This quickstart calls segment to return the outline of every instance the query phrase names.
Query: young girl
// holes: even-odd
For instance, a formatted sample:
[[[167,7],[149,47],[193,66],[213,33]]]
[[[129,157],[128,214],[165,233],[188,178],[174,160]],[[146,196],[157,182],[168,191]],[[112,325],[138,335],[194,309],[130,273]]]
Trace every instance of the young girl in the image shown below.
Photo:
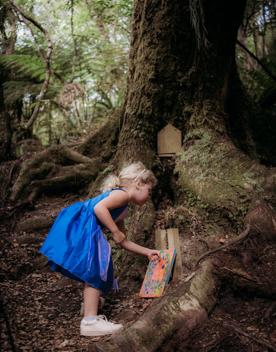
[[[147,201],[150,192],[156,183],[156,179],[152,172],[146,169],[141,162],[136,162],[125,167],[120,171],[119,176],[111,175],[104,182],[102,188],[103,193],[98,196],[83,202],[78,202],[62,210],[55,221],[40,251],[44,255],[48,257],[51,268],[71,278],[84,282],[84,315],[80,327],[80,334],[86,336],[96,336],[110,334],[120,329],[122,325],[109,322],[105,316],[97,315],[99,302],[101,293],[105,294],[112,288],[117,287],[113,275],[113,268],[111,254],[111,248],[102,230],[106,228],[111,232],[113,239],[116,244],[129,251],[146,256],[151,260],[157,259],[159,255],[157,250],[146,248],[126,239],[125,235],[124,220],[127,214],[127,207],[130,202],[141,206]]]

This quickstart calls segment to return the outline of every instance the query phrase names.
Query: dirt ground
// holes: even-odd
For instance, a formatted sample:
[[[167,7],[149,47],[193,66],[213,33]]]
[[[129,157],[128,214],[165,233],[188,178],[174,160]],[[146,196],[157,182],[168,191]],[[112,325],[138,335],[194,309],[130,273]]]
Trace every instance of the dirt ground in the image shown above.
[[[0,281],[2,310],[0,318],[1,330],[1,351],[61,351],[65,352],[82,351],[88,351],[89,345],[108,337],[87,338],[79,336],[80,312],[82,297],[82,284],[63,277],[59,274],[50,271],[45,261],[38,251],[46,235],[46,230],[33,232],[15,231],[14,223],[41,215],[50,216],[54,219],[60,209],[76,200],[74,196],[67,195],[63,197],[43,197],[32,210],[16,213],[9,219],[3,220],[0,229],[0,242],[1,272]],[[188,340],[183,341],[177,332],[160,348],[160,352],[170,351],[213,352],[219,351],[232,352],[263,352],[276,351],[276,302],[271,299],[258,298],[230,290],[228,287],[222,287],[217,305],[206,322],[190,336]],[[106,302],[101,313],[106,315],[108,319],[128,325],[138,319],[151,304],[152,299],[141,299],[138,295],[141,282],[127,282],[122,275],[120,283],[120,291],[112,294],[106,298]],[[268,244],[258,253],[254,252],[258,260],[254,256],[250,264],[255,274],[268,278],[272,276],[276,279],[276,247]],[[184,275],[190,274],[187,267]],[[234,250],[229,255],[235,255]]]

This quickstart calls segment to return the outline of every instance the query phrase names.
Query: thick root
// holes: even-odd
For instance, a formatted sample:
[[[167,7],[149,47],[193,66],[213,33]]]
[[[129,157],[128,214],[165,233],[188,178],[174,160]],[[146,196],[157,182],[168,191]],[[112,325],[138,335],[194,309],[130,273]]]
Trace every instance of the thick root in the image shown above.
[[[245,222],[246,228],[240,235],[230,241],[226,244],[212,250],[206,252],[202,254],[199,258],[196,263],[196,267],[204,259],[213,254],[230,247],[243,241],[251,235],[252,236],[255,234],[261,235],[264,239],[268,240],[272,240],[276,241],[276,213],[271,206],[270,206],[263,201],[257,201],[252,209],[248,213],[245,218]]]
[[[33,201],[43,192],[60,192],[66,190],[70,190],[82,187],[83,186],[96,178],[101,166],[100,160],[95,160],[90,162],[90,164],[79,164],[74,166],[62,168],[58,175],[47,179],[34,181],[30,183],[33,190],[28,199],[29,201]]]
[[[172,292],[161,299],[156,301],[146,313],[137,321],[131,326],[126,328],[115,335],[107,343],[99,343],[94,346],[90,345],[90,351],[112,352],[125,351],[129,351],[130,345],[132,350],[144,352],[156,351],[175,331],[181,328],[185,325],[187,334],[206,319],[208,314],[214,306],[216,302],[216,292],[217,284],[212,273],[213,267],[210,261],[206,261],[202,267],[188,283],[181,283],[173,293]]]
[[[95,178],[95,174],[99,171],[100,161],[99,159],[93,160],[66,147],[62,146],[54,146],[40,153],[34,158],[24,163],[22,168],[12,190],[11,200],[15,200],[19,198],[23,192],[27,193],[29,184],[31,186],[28,191],[32,194],[29,198],[32,200],[35,199],[38,194],[48,189],[55,189],[53,190],[71,187],[73,183],[76,187],[78,183],[82,184],[87,178],[89,179]],[[42,179],[48,176],[50,178]]]
[[[251,159],[241,151],[234,146],[230,139],[225,136],[223,137],[210,130],[201,128],[190,132],[183,147],[183,151],[177,157],[175,170],[178,175],[178,188],[188,190],[184,195],[179,197],[180,204],[184,200],[190,197],[190,200],[205,209],[209,209],[212,212],[219,211],[221,215],[223,214],[233,221],[239,223],[247,213],[252,200],[261,199],[265,199],[270,203],[274,203],[276,196],[275,187],[273,193],[266,188],[268,178],[275,186],[275,169],[270,169]]]
[[[40,216],[42,217],[37,217],[28,219],[23,221],[20,221],[16,226],[16,231],[24,231],[28,232],[37,230],[46,229],[50,227],[50,226],[53,222],[53,218],[50,216]]]
[[[256,232],[261,234],[265,239],[272,240],[276,241],[276,213],[274,209],[268,204],[262,200],[258,200],[252,205],[252,209],[248,213],[245,218],[245,224],[249,224],[252,229]]]
[[[106,167],[106,162],[108,162],[114,153],[118,138],[119,126],[119,116],[113,116],[106,124],[95,133],[90,135],[84,142],[74,147],[74,150],[66,146],[60,145],[53,146],[39,153],[32,159],[25,162],[22,167],[18,177],[13,187],[10,199],[14,201],[25,196],[30,193],[29,199],[34,200],[41,192],[53,189],[64,189],[66,181],[68,184],[66,188],[73,186],[81,186],[85,183],[96,178],[95,169],[97,173]],[[71,170],[67,168],[71,165]],[[63,178],[59,176],[65,175]]]

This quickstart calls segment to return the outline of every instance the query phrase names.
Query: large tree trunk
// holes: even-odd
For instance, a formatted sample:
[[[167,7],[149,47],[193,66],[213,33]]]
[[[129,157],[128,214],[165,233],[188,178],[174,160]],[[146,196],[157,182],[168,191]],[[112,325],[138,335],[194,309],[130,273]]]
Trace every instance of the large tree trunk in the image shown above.
[[[244,11],[245,1],[222,4],[218,1],[208,2],[192,2],[186,1],[156,2],[139,1],[135,4],[130,57],[129,81],[124,116],[124,123],[120,137],[119,154],[124,155],[126,159],[135,158],[152,160],[156,145],[157,131],[168,121],[172,122],[184,132],[202,126],[211,128],[222,134],[226,134],[226,128],[229,120],[224,108],[229,95],[229,86],[236,83],[235,44],[238,29]],[[201,14],[201,9],[204,13],[204,18]]]
[[[189,70],[193,63],[193,51],[195,39],[191,26],[190,19],[186,14],[189,10],[188,2],[174,1],[161,3],[154,1],[137,1],[134,8],[134,13],[129,66],[128,90],[126,98],[123,126],[121,133],[118,153],[119,159],[141,159],[151,167],[156,149],[157,131],[168,121],[172,121],[184,130],[183,110],[185,105],[185,84],[188,80]]]
[[[242,99],[246,100],[237,73],[235,58],[235,47],[238,29],[242,19],[246,1],[223,2],[217,1],[208,2],[170,1],[161,3],[153,1],[137,1],[135,5],[131,44],[129,78],[122,129],[120,136],[117,160],[141,160],[151,167],[154,163],[157,132],[168,120],[184,132],[184,147],[176,162],[176,170],[179,176],[176,195],[181,202],[182,193],[178,190],[185,189],[197,194],[199,198],[213,206],[219,206],[236,215],[244,216],[252,199],[264,190],[257,186],[267,173],[266,168],[250,158],[256,154],[248,122],[248,114],[245,110],[246,105],[241,103]],[[236,144],[246,150],[249,157],[237,148]]]
[[[232,149],[236,150],[228,136],[227,129],[230,124],[230,118],[225,109],[233,85],[238,86],[235,61],[235,44],[238,28],[243,16],[245,1],[227,2],[222,5],[219,1],[206,2],[172,1],[159,2],[155,1],[135,1],[129,68],[129,79],[122,127],[116,159],[118,163],[131,160],[142,160],[149,168],[158,164],[156,157],[157,131],[169,121],[182,130],[185,137],[185,143],[182,153],[176,163],[176,170],[179,175],[179,180],[173,197],[181,202],[182,188],[201,195],[199,191],[205,192],[201,181],[202,175],[208,175],[208,159],[216,146],[225,144],[226,154]],[[198,179],[189,175],[190,171],[198,175]],[[218,160],[218,168],[223,167]],[[206,195],[210,191],[206,186]],[[194,149],[199,144],[202,148]],[[195,182],[191,186],[188,182]],[[136,235],[132,239],[139,239]],[[199,154],[193,158],[194,153]],[[215,155],[219,156],[220,150]]]
[[[158,163],[156,156],[157,131],[170,121],[184,133],[183,149],[176,158],[175,171],[178,179],[169,185],[174,191],[175,206],[189,203],[190,198],[200,208],[207,209],[215,222],[216,218],[226,217],[234,230],[242,227],[242,220],[256,199],[265,198],[273,203],[275,199],[275,192],[270,192],[275,182],[275,173],[251,158],[257,156],[248,121],[247,104],[242,104],[242,99],[246,100],[238,77],[235,60],[235,46],[238,29],[242,19],[245,6],[245,1],[167,1],[145,1],[135,2],[131,44],[129,77],[123,122],[116,159],[119,164],[131,160],[142,160],[148,167],[155,168]],[[209,266],[207,279],[217,287],[208,292],[210,287],[197,279],[200,272],[196,271],[190,285],[195,283],[196,292],[204,297],[211,297],[212,305],[191,308],[191,296],[185,287],[179,288],[176,295],[171,295],[155,305],[132,326],[116,335],[107,343],[97,345],[97,351],[124,351],[131,345],[144,351],[154,351],[183,324],[188,332],[204,319],[215,302],[215,292],[219,285],[219,281],[212,279],[212,270]],[[147,228],[144,232],[141,218],[138,230],[131,223],[130,230],[132,239],[139,242],[147,239],[146,233],[150,227],[147,219]],[[168,306],[167,322],[159,325],[160,313]],[[152,206],[148,205],[146,213],[154,215]],[[188,311],[180,309],[178,305],[182,300]],[[153,326],[153,331],[162,331],[156,335],[148,329]],[[195,264],[194,258],[189,264]]]

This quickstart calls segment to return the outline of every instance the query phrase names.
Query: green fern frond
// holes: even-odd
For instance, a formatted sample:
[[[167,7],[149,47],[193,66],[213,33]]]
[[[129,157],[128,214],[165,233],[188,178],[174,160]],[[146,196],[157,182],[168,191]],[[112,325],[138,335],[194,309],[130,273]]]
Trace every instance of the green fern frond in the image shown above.
[[[8,70],[10,70],[16,75],[22,77],[26,77],[29,79],[34,79],[39,81],[43,81],[45,77],[45,71],[44,64],[41,59],[35,56],[18,54],[14,54],[10,55],[4,55],[0,57],[0,65],[1,65]]]
[[[4,91],[5,99],[6,103],[11,105],[28,94],[35,96],[39,94],[43,83],[35,83],[30,81],[22,80],[11,80],[4,83]],[[53,100],[60,92],[62,87],[56,84],[51,84],[44,98],[48,100]]]
[[[24,97],[24,95],[29,94],[35,95],[39,94],[41,88],[41,84],[40,83],[36,84],[31,82],[25,81],[9,81],[4,83],[4,90],[5,100],[8,105],[13,105],[15,102]]]

